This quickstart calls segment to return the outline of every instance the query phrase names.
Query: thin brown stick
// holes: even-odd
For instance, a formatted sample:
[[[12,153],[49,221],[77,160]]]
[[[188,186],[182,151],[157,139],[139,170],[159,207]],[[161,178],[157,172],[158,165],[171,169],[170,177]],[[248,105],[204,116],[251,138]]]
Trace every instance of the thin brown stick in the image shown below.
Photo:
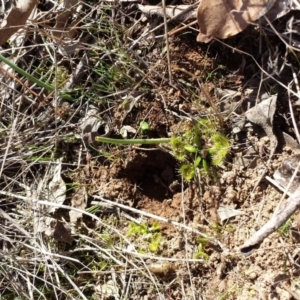
[[[173,29],[175,30],[170,31],[168,35],[169,37],[176,34],[177,33],[182,31],[187,28],[188,28],[193,25],[196,24],[197,24],[197,20],[194,21],[189,23],[179,28]]]
[[[279,228],[281,226],[300,208],[300,188],[298,188],[287,200],[274,214],[269,221],[249,238],[240,249],[241,253],[247,255],[251,253],[255,249],[257,249],[264,239]]]
[[[167,22],[166,7],[165,0],[162,1],[163,6],[163,10],[164,24],[165,34],[165,38],[167,53],[168,70],[169,78],[169,84],[172,85],[172,75],[171,66],[170,51],[169,47],[168,32]]]

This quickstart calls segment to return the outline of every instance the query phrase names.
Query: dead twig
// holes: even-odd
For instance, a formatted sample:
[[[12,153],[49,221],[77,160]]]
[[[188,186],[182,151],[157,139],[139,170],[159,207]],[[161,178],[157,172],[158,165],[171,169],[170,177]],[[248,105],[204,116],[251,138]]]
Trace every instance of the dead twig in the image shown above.
[[[287,200],[279,209],[277,209],[271,219],[262,227],[249,238],[240,249],[242,254],[247,255],[251,253],[255,249],[257,249],[264,239],[279,228],[281,226],[300,208],[300,188],[298,188]]]
[[[168,36],[170,36],[174,35],[179,32],[185,30],[185,29],[190,27],[191,26],[198,23],[196,22],[198,21],[195,21],[191,22],[179,28],[177,28],[169,32]]]
[[[164,24],[165,34],[165,38],[167,53],[168,70],[169,78],[169,84],[172,85],[172,73],[171,66],[170,51],[169,47],[168,32],[167,22],[166,7],[165,0],[162,1],[163,6],[163,10]]]

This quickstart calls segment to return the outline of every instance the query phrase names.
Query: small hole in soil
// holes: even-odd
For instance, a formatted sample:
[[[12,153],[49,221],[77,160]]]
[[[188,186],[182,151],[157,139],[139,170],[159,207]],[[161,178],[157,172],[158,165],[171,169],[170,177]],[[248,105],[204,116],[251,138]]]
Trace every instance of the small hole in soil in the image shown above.
[[[174,157],[168,153],[159,150],[155,151],[144,152],[142,151],[136,152],[120,175],[128,179],[135,184],[136,184],[142,194],[151,199],[161,201],[172,196],[173,193],[169,190],[169,185],[177,179],[179,179],[177,170],[178,168],[178,164]]]

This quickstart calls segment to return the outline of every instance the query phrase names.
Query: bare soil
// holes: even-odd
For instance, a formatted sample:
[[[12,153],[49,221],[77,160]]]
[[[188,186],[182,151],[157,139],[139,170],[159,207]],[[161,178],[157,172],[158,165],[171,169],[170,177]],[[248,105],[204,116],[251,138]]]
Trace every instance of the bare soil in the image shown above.
[[[161,223],[164,241],[159,254],[178,260],[175,264],[176,279],[181,278],[183,284],[186,288],[187,295],[178,292],[177,282],[172,274],[161,279],[169,286],[163,295],[167,299],[293,299],[293,291],[298,288],[290,283],[297,282],[298,264],[292,264],[288,258],[297,255],[298,231],[297,213],[291,221],[289,231],[283,234],[275,233],[265,240],[259,248],[246,258],[239,253],[239,248],[252,233],[263,225],[271,216],[283,194],[263,178],[257,188],[253,190],[265,168],[270,153],[268,140],[260,128],[254,128],[244,140],[233,142],[238,150],[232,151],[227,162],[218,171],[218,181],[204,179],[202,182],[183,182],[178,173],[179,163],[165,149],[149,147],[126,147],[118,153],[122,158],[120,163],[105,166],[105,181],[103,176],[94,182],[101,196],[168,219],[186,224],[218,239],[229,250],[226,254],[221,249],[210,244],[206,245],[203,250],[208,254],[208,259],[203,263],[190,263],[187,270],[187,265],[179,260],[185,260],[187,254],[192,256],[197,250],[197,237],[193,234],[185,234],[175,226],[165,223]],[[171,39],[170,50],[172,61],[172,74],[176,88],[170,87],[165,81],[157,82],[157,89],[152,97],[143,99],[138,107],[128,114],[122,124],[133,126],[146,119],[150,126],[149,137],[155,137],[172,135],[181,128],[178,116],[187,116],[195,118],[212,114],[212,110],[203,92],[197,84],[197,78],[201,78],[205,87],[215,103],[222,109],[215,94],[215,88],[235,90],[246,89],[251,84],[259,84],[260,80],[251,80],[258,70],[248,57],[216,42],[209,45],[196,44],[193,33]],[[260,35],[252,29],[227,42],[239,49],[245,49],[258,59],[260,55],[257,51]],[[217,211],[220,206],[228,206],[243,211],[242,215],[227,220],[221,226]],[[250,156],[251,163],[244,168],[234,162],[235,156],[244,155],[245,140],[255,150]],[[284,151],[282,145],[273,158],[266,175],[271,175],[279,167],[282,160],[292,153]],[[178,82],[184,82],[190,86],[199,99],[194,102]],[[286,98],[281,96],[277,115],[286,114]],[[222,130],[233,139],[231,131],[233,120],[228,118]],[[156,66],[154,62],[153,72],[166,71],[166,65]],[[242,99],[237,111],[241,112],[244,99]],[[113,111],[111,116],[117,116],[118,112]],[[248,62],[243,65],[243,59]],[[264,85],[263,90],[269,90]],[[251,85],[255,89],[259,87]],[[149,224],[154,221],[150,219]]]

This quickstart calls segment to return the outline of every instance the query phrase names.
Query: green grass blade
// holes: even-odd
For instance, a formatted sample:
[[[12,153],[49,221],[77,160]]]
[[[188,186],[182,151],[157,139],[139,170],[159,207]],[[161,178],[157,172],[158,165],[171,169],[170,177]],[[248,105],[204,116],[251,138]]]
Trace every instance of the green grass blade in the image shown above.
[[[22,69],[0,54],[0,60],[7,64],[9,66],[14,70],[31,81],[35,83],[39,86],[44,88],[50,91],[54,91],[54,87],[51,85],[46,83],[39,80]]]
[[[102,137],[96,137],[96,141],[104,143],[119,144],[127,145],[144,144],[155,144],[168,143],[170,142],[170,138],[166,138],[148,139],[117,139]]]

